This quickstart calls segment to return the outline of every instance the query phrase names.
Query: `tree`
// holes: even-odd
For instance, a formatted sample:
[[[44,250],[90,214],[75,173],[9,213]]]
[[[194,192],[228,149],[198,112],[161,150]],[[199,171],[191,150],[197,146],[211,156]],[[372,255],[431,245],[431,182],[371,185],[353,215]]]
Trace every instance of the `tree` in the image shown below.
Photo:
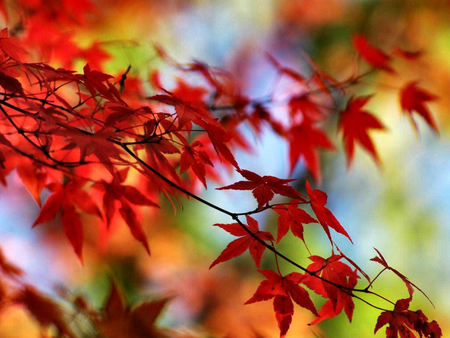
[[[103,69],[103,62],[110,57],[99,42],[83,48],[70,38],[69,30],[84,25],[87,17],[100,9],[87,0],[79,2],[64,1],[60,4],[16,2],[0,8],[6,21],[14,25],[3,29],[0,34],[0,110],[1,114],[0,153],[0,180],[5,186],[7,177],[14,169],[41,209],[32,227],[41,228],[52,222],[59,223],[75,255],[83,264],[86,224],[108,230],[121,223],[127,226],[131,235],[150,256],[151,247],[141,220],[142,210],[154,210],[159,217],[168,212],[163,204],[168,201],[176,213],[186,198],[229,217],[228,223],[214,223],[234,237],[211,264],[210,269],[249,252],[261,277],[260,284],[245,304],[271,301],[281,337],[286,336],[293,320],[294,308],[304,308],[313,315],[312,326],[343,312],[351,322],[356,302],[380,310],[374,332],[386,327],[386,337],[442,337],[438,323],[410,306],[415,289],[428,298],[420,288],[389,263],[377,248],[373,260],[380,265],[380,272],[372,278],[335,243],[337,235],[353,243],[352,238],[327,205],[327,193],[316,187],[322,180],[321,151],[336,151],[329,125],[339,132],[349,167],[355,158],[355,147],[362,147],[379,167],[382,163],[372,139],[371,130],[385,131],[386,127],[367,106],[375,94],[361,95],[353,90],[366,78],[382,72],[398,75],[394,62],[415,63],[420,54],[397,48],[383,49],[371,43],[364,34],[353,34],[352,43],[360,68],[347,78],[339,80],[327,73],[308,54],[304,56],[306,69],[300,71],[287,66],[270,53],[265,60],[277,74],[269,95],[255,98],[244,93],[241,84],[228,73],[199,61],[184,63],[174,60],[161,46],[155,46],[158,58],[180,74],[172,85],[167,85],[158,70],[149,75],[150,88],[145,88],[138,78],[131,74],[132,65],[115,77]],[[111,281],[111,290],[99,310],[83,297],[63,292],[64,306],[22,278],[23,272],[0,255],[2,307],[24,306],[48,336],[71,337],[173,337],[181,334],[156,327],[155,320],[171,297],[166,296],[131,307],[122,297],[120,287]],[[288,159],[291,175],[300,164],[306,167],[309,178],[280,178],[242,168],[235,157],[235,151],[249,147],[243,127],[250,128],[258,138],[267,129],[288,144]],[[423,119],[437,135],[440,131],[427,104],[438,98],[413,79],[397,89],[401,108],[410,118],[417,133],[416,119]],[[251,191],[255,201],[252,210],[235,212],[203,197],[202,191],[211,181],[222,184],[217,190]],[[378,278],[388,270],[404,283],[409,297],[392,300],[375,290]],[[285,255],[278,247],[289,232],[302,241],[309,252],[309,264],[298,264],[298,258]],[[306,226],[321,227],[329,242],[329,254],[325,256],[310,251],[304,232]],[[276,234],[262,228],[256,217],[269,214],[278,218]],[[243,178],[232,183],[222,172],[236,172]],[[72,70],[75,60],[82,60],[84,65],[81,72]],[[15,23],[14,13],[20,10],[24,17]],[[280,106],[286,107],[286,117],[279,118]],[[324,299],[319,309],[313,293]],[[287,95],[279,95],[286,84],[291,88]],[[68,320],[67,316],[80,316],[84,321]],[[289,271],[281,267],[281,260],[288,263]]]

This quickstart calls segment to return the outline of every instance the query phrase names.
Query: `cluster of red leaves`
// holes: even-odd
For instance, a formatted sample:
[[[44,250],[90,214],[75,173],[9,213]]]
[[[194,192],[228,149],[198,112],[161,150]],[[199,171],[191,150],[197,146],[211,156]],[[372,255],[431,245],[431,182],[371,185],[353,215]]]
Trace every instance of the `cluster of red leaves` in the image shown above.
[[[278,214],[277,244],[290,230],[306,244],[303,233],[303,224],[320,224],[334,249],[330,228],[351,240],[350,236],[327,206],[327,194],[305,183],[307,198],[288,185],[294,180],[261,175],[240,168],[233,155],[234,148],[248,148],[240,127],[247,122],[259,135],[266,124],[288,143],[291,173],[301,160],[316,181],[322,179],[318,148],[336,150],[323,125],[333,116],[339,116],[338,128],[342,134],[348,165],[353,161],[356,142],[360,144],[376,162],[381,163],[368,132],[386,129],[378,118],[364,109],[371,96],[348,98],[346,108],[342,111],[333,105],[335,96],[347,95],[346,87],[356,82],[354,78],[340,82],[321,70],[315,62],[309,59],[310,73],[306,75],[284,66],[269,55],[269,60],[281,77],[285,77],[302,90],[285,101],[289,114],[286,125],[276,120],[273,105],[245,96],[230,75],[197,61],[185,65],[175,62],[159,47],[160,56],[182,73],[196,77],[198,82],[195,86],[180,78],[171,90],[166,89],[155,72],[150,76],[155,92],[149,95],[137,85],[128,91],[130,66],[124,74],[115,77],[102,71],[101,66],[107,55],[99,43],[84,49],[73,44],[62,27],[66,21],[83,22],[92,7],[89,1],[78,2],[76,11],[65,10],[64,15],[43,1],[29,5],[25,1],[20,7],[30,12],[29,23],[23,34],[17,30],[12,38],[5,27],[0,33],[0,182],[6,186],[6,176],[15,169],[38,204],[44,187],[50,192],[33,226],[60,218],[64,232],[77,256],[82,259],[84,213],[96,216],[94,222],[104,222],[109,229],[113,220],[125,222],[133,236],[151,253],[139,214],[140,206],[157,208],[161,192],[172,201],[182,193],[232,217],[235,224],[215,224],[238,238],[231,242],[211,265],[211,267],[249,251],[259,269],[265,248],[275,253],[277,269],[279,256],[305,272],[285,275],[271,270],[258,270],[266,277],[247,304],[272,299],[281,337],[287,334],[294,311],[293,301],[316,316],[312,324],[337,315],[343,310],[351,322],[354,306],[353,299],[357,290],[358,273],[368,276],[342,253],[327,258],[311,255],[312,264],[304,268],[279,253],[272,233],[261,230],[257,221],[249,215],[271,209]],[[102,314],[97,313],[95,323],[105,337],[142,336],[165,336],[156,332],[153,324],[166,300],[155,303],[145,303],[130,311],[121,300],[114,286]],[[192,192],[197,190],[199,181],[206,188],[208,179],[218,179],[218,172],[213,170],[218,164],[229,169],[235,169],[246,179],[218,189],[251,190],[258,206],[254,210],[239,214],[227,211],[200,198]],[[387,337],[409,337],[411,329],[427,337],[441,337],[440,329],[436,322],[429,323],[422,312],[408,310],[414,284],[396,270],[388,266],[383,257],[373,259],[405,281],[410,293],[410,299],[397,301],[394,310],[382,312],[375,330],[388,323]],[[13,299],[15,303],[24,304],[41,325],[53,324],[63,336],[74,336],[65,325],[56,304],[31,287],[24,285]],[[437,134],[437,127],[425,103],[437,98],[411,81],[400,90],[400,106],[410,116],[417,111]],[[353,37],[355,51],[374,69],[396,74],[391,64],[395,54],[413,60],[414,55],[396,50],[391,56],[373,46],[360,34]],[[54,38],[39,46],[38,52],[50,51],[55,54],[54,61],[67,68],[55,68],[44,62],[34,62],[28,50],[36,52],[36,42],[45,31],[55,32]],[[327,299],[319,313],[303,286]],[[0,268],[12,280],[20,272],[0,258]],[[80,73],[70,70],[76,57],[89,61]],[[149,184],[134,183],[129,169],[148,180]],[[276,195],[287,197],[291,201],[271,204]],[[309,203],[315,218],[298,206]],[[74,2],[68,0],[61,3],[64,9],[73,9]],[[246,215],[247,225],[238,218]],[[39,308],[48,308],[45,312],[39,314]],[[102,208],[95,203],[102,199]],[[322,105],[324,100],[333,106]],[[2,13],[9,13],[3,6]]]
[[[327,259],[317,256],[312,256],[308,258],[314,262],[306,268],[310,271],[316,272],[324,279],[319,279],[314,275],[309,275],[304,282],[311,290],[329,300],[322,306],[317,318],[310,324],[316,324],[325,319],[334,317],[344,310],[351,323],[354,307],[354,303],[352,297],[352,290],[356,287],[358,277],[357,270],[352,270],[352,268],[341,261],[343,255],[333,255]],[[342,286],[338,289],[336,285]]]
[[[433,338],[437,338],[442,336],[442,332],[436,321],[428,322],[428,319],[421,310],[414,311],[408,310],[411,298],[407,299],[399,299],[396,303],[393,311],[386,311],[381,314],[377,321],[374,333],[375,333],[382,327],[388,324],[390,325],[386,329],[386,338],[397,338],[399,334],[401,338],[415,338],[413,331],[419,332],[420,337]]]

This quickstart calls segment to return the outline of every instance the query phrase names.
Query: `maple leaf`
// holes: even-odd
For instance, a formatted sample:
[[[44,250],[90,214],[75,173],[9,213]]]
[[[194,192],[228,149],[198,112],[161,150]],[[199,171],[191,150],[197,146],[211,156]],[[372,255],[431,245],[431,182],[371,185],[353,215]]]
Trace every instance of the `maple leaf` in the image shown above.
[[[310,203],[313,210],[319,222],[323,228],[327,235],[331,243],[333,244],[330,232],[329,227],[333,228],[336,232],[340,233],[348,238],[353,245],[352,240],[348,234],[339,222],[331,212],[330,210],[325,207],[327,200],[327,194],[317,189],[312,189],[310,185],[308,180],[306,180],[306,186],[308,195],[310,199]]]
[[[83,69],[84,75],[78,75],[79,82],[83,84],[92,96],[94,98],[97,94],[106,99],[115,102],[116,98],[111,91],[109,84],[107,88],[106,84],[108,84],[108,80],[114,78],[114,77],[108,74],[103,73],[96,70],[92,70],[88,62]]]
[[[357,142],[368,151],[378,165],[380,161],[374,145],[368,134],[369,129],[375,129],[384,130],[385,128],[379,121],[378,119],[368,112],[363,109],[372,96],[367,96],[365,97],[351,98],[347,104],[346,109],[341,114],[339,124],[339,129],[342,131],[347,159],[347,167],[351,164],[354,157],[354,147]]]
[[[303,157],[307,168],[311,173],[316,181],[321,182],[320,160],[317,148],[322,148],[328,150],[335,150],[335,147],[326,134],[322,131],[311,124],[306,122],[299,125],[293,126],[288,132],[289,150],[290,170],[292,173],[299,159]]]
[[[284,337],[288,331],[292,318],[294,312],[293,301],[302,307],[307,309],[317,316],[319,315],[307,291],[299,285],[305,277],[303,274],[294,272],[287,275],[283,276],[271,270],[257,270],[266,277],[266,280],[262,281],[254,294],[245,304],[249,304],[257,302],[269,300],[274,298],[274,309],[279,328],[280,328],[280,337]]]
[[[323,280],[307,274],[302,282],[317,294],[329,299],[322,307],[319,313],[319,317],[314,320],[310,325],[314,325],[325,319],[333,317],[337,315],[344,310],[351,323],[354,308],[354,304],[352,298],[350,289],[354,288],[357,283],[358,276],[356,270],[354,272],[351,267],[340,261],[343,257],[342,255],[333,255],[327,259],[317,256],[311,256],[308,258],[314,262],[307,267],[307,270],[315,273],[325,279]],[[336,285],[342,286],[346,289],[339,288]],[[325,281],[326,280],[336,284],[334,285]]]
[[[64,150],[79,149],[80,153],[80,161],[85,161],[85,158],[91,155],[95,155],[98,159],[112,175],[114,175],[113,164],[111,160],[112,158],[122,162],[120,150],[111,142],[107,139],[117,136],[113,132],[103,131],[99,131],[93,134],[81,130],[73,127],[66,127],[53,131],[53,133],[65,137],[67,142],[63,149]]]
[[[320,120],[323,118],[323,114],[321,113],[321,109],[316,102],[312,100],[310,93],[306,92],[296,96],[291,97],[288,104],[290,112],[291,117],[294,117],[300,113],[305,122],[304,123],[310,124]]]
[[[226,130],[221,127],[214,125],[208,125],[207,130],[206,130],[214,149],[221,160],[220,154],[231,164],[236,168],[239,169],[239,166],[230,150],[224,143],[231,140],[232,136]]]
[[[150,255],[150,251],[145,233],[141,223],[138,220],[136,214],[129,204],[123,198],[121,201],[122,205],[119,210],[120,214],[128,226],[134,238],[141,242],[148,254]]]
[[[417,133],[418,131],[418,127],[416,121],[413,119],[412,114],[414,111],[421,115],[430,127],[438,134],[439,134],[438,128],[434,119],[425,104],[427,102],[432,101],[437,99],[437,96],[430,93],[421,88],[417,85],[418,83],[413,81],[408,83],[404,85],[400,91],[400,104],[403,112],[407,113],[410,118],[414,128]]]
[[[294,179],[281,179],[271,176],[261,176],[249,170],[237,170],[242,176],[249,181],[239,181],[233,184],[219,188],[215,188],[218,190],[226,190],[230,189],[235,190],[251,190],[258,203],[258,209],[261,209],[271,201],[276,193],[285,196],[297,199],[304,199],[301,194],[287,184],[296,180]]]
[[[16,170],[23,183],[27,188],[30,193],[40,207],[41,207],[41,200],[40,195],[45,185],[47,179],[47,175],[44,168],[37,163],[31,161],[27,158],[23,158],[17,164]]]
[[[400,333],[400,338],[416,338],[412,331],[413,330],[417,331],[421,337],[432,338],[438,338],[442,337],[442,332],[437,322],[436,321],[428,322],[428,318],[419,310],[415,312],[408,309],[412,297],[405,299],[399,299],[396,303],[393,311],[388,311],[382,312],[377,321],[374,332],[375,333],[382,327],[388,324],[390,325],[386,329],[386,338],[397,338]]]
[[[376,68],[382,69],[390,73],[395,73],[394,69],[389,65],[390,60],[391,62],[391,57],[379,49],[370,45],[364,35],[360,34],[357,34],[352,37],[353,46],[361,57],[367,62],[371,65]]]
[[[155,324],[158,317],[163,309],[173,297],[165,297],[160,299],[144,302],[131,308],[125,304],[115,283],[112,283],[111,291],[105,302],[101,316],[95,320],[102,337],[109,338],[122,338],[126,337],[133,338],[143,337],[162,338],[170,338],[169,334],[163,330],[156,327]]]
[[[141,242],[148,253],[150,254],[150,251],[144,230],[130,204],[145,206],[150,206],[159,208],[159,205],[149,199],[140,191],[134,186],[121,184],[125,181],[128,174],[128,169],[124,169],[115,174],[112,181],[110,182],[103,181],[95,184],[93,187],[105,192],[103,196],[103,208],[105,215],[107,227],[109,228],[112,219],[116,210],[115,202],[116,200],[121,202],[121,207],[118,211],[129,228],[134,238]]]
[[[57,214],[61,211],[61,220],[65,233],[80,261],[82,261],[82,252],[83,234],[82,223],[79,215],[75,210],[75,206],[87,213],[93,214],[101,217],[100,211],[88,193],[82,189],[83,182],[79,180],[72,180],[64,185],[55,182],[46,186],[53,192],[46,201],[33,225],[33,227],[51,220],[55,218]]]
[[[211,264],[209,269],[222,262],[224,262],[240,255],[248,249],[254,260],[257,267],[259,268],[262,255],[266,248],[263,244],[253,237],[250,233],[257,237],[263,241],[275,241],[271,233],[263,231],[260,232],[258,222],[250,216],[246,215],[248,225],[243,225],[247,230],[242,227],[240,223],[224,224],[214,224],[214,226],[218,226],[231,234],[231,235],[240,237],[229,243],[216,260]]]
[[[284,237],[289,229],[290,228],[294,236],[300,238],[306,245],[303,234],[304,230],[303,225],[305,223],[317,223],[317,220],[311,217],[307,212],[302,209],[298,208],[299,200],[292,200],[288,206],[278,206],[271,208],[279,214],[278,220],[278,224],[277,243]]]

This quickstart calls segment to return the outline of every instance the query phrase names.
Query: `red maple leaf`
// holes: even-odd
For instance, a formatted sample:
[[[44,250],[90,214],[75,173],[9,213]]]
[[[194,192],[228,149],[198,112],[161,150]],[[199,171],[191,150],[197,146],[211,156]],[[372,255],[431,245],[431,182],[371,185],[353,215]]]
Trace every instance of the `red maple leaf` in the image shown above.
[[[322,307],[319,313],[319,317],[314,320],[311,324],[313,325],[318,323],[325,319],[333,317],[337,315],[344,310],[349,320],[352,320],[354,305],[351,294],[351,289],[355,287],[358,278],[357,271],[353,271],[351,267],[340,261],[344,257],[341,255],[333,255],[327,259],[317,256],[311,256],[308,258],[314,262],[307,267],[307,270],[315,273],[325,279],[324,281],[312,275],[305,275],[303,283],[316,293],[324,297],[329,299]],[[343,288],[336,287],[336,285],[342,286]],[[334,284],[326,282],[326,280]]]
[[[442,332],[437,322],[436,321],[428,322],[428,318],[419,310],[415,312],[408,309],[412,297],[405,299],[399,299],[396,303],[393,311],[388,311],[382,312],[377,321],[374,332],[375,333],[382,327],[388,324],[390,325],[386,329],[386,338],[397,338],[399,333],[401,338],[416,338],[412,331],[413,330],[417,331],[421,337],[432,338],[438,338],[442,337]]]
[[[305,277],[303,274],[294,272],[287,275],[283,276],[271,270],[259,270],[267,279],[261,282],[255,293],[245,304],[249,304],[257,302],[269,300],[274,298],[274,309],[280,331],[280,337],[284,337],[288,331],[294,311],[292,300],[300,306],[309,310],[315,315],[319,315],[307,291],[299,285]]]
[[[266,247],[251,235],[250,232],[263,241],[275,241],[271,233],[263,231],[260,232],[258,222],[250,216],[246,215],[248,225],[246,227],[248,231],[243,228],[240,223],[224,224],[214,224],[214,226],[218,226],[220,227],[234,236],[240,237],[229,243],[216,260],[211,264],[210,269],[214,266],[222,262],[224,262],[240,255],[248,249],[254,260],[257,267],[259,268],[262,255],[266,248]]]
[[[16,170],[23,184],[24,184],[39,206],[41,208],[41,199],[40,195],[45,185],[47,179],[47,175],[45,167],[24,157],[17,162]]]
[[[66,144],[62,150],[66,150],[79,149],[80,157],[80,161],[85,161],[86,157],[94,154],[98,159],[113,176],[114,172],[112,159],[119,161],[123,161],[120,155],[121,155],[120,148],[117,147],[108,139],[116,135],[112,132],[99,130],[99,131],[93,134],[84,131],[80,129],[68,126],[70,127],[59,128],[52,131],[53,134],[65,137]]]
[[[92,96],[95,97],[97,94],[104,98],[108,100],[115,101],[115,97],[106,85],[109,79],[113,79],[114,77],[108,74],[103,73],[96,70],[92,70],[88,62],[83,69],[84,75],[78,75],[79,79],[79,82],[83,84]]]
[[[310,124],[322,119],[323,117],[320,106],[312,100],[312,95],[308,92],[295,96],[291,97],[288,104],[290,112],[291,117],[295,118],[294,117],[301,113],[302,118]]]
[[[296,180],[294,179],[281,179],[271,176],[261,176],[249,170],[237,170],[242,176],[249,181],[240,181],[230,185],[215,189],[220,190],[232,189],[233,190],[251,190],[258,203],[258,208],[261,209],[271,201],[276,193],[285,196],[297,199],[304,199],[301,194],[287,184]]]
[[[365,97],[359,97],[350,99],[345,110],[341,114],[339,125],[339,129],[342,131],[347,159],[347,165],[350,165],[354,157],[354,147],[357,142],[368,151],[378,165],[380,162],[374,145],[368,134],[369,129],[377,129],[381,130],[385,129],[378,119],[368,112],[363,109],[372,96],[367,96]]]
[[[230,141],[232,137],[229,132],[222,128],[215,125],[210,124],[206,130],[209,138],[213,147],[215,151],[221,160],[221,155],[231,164],[236,168],[239,169],[239,166],[230,150],[224,143]],[[235,142],[239,140],[239,137],[237,134],[234,138]]]
[[[403,86],[400,92],[400,104],[403,111],[408,114],[414,127],[417,133],[418,129],[417,124],[415,120],[413,119],[412,114],[414,111],[423,117],[429,126],[438,134],[439,134],[438,128],[434,119],[425,104],[427,102],[432,101],[437,99],[437,96],[434,95],[417,86],[417,82],[410,82]]]
[[[278,220],[278,224],[277,243],[284,237],[289,229],[290,228],[294,236],[300,238],[306,245],[303,234],[304,229],[303,226],[304,223],[317,223],[317,220],[311,217],[307,212],[302,209],[298,208],[299,200],[292,200],[288,206],[278,206],[271,208],[279,214]]]
[[[330,210],[325,207],[327,200],[327,194],[317,189],[312,189],[308,181],[306,181],[307,192],[310,198],[310,203],[313,210],[316,215],[319,222],[323,228],[327,235],[331,243],[333,243],[330,232],[329,227],[333,228],[337,232],[342,234],[345,236],[353,243],[350,237],[343,227],[331,212]]]
[[[93,214],[101,217],[100,211],[90,195],[86,191],[82,190],[83,182],[79,180],[72,180],[64,185],[54,182],[46,187],[54,192],[46,201],[38,217],[34,223],[33,227],[39,224],[47,222],[55,218],[57,214],[61,211],[61,221],[67,238],[70,242],[75,252],[82,262],[83,229],[81,219],[75,209],[75,207],[87,213]]]
[[[393,73],[395,72],[393,68],[388,64],[391,60],[391,57],[379,49],[370,45],[365,36],[361,34],[353,35],[352,41],[354,47],[360,56],[367,62],[371,65],[376,68],[382,69],[388,72]]]
[[[109,226],[116,210],[115,202],[120,200],[121,206],[119,212],[129,228],[134,238],[141,242],[148,253],[150,254],[150,251],[144,230],[141,224],[138,220],[135,212],[130,204],[144,206],[150,206],[159,208],[159,205],[149,199],[140,191],[136,187],[129,185],[123,185],[128,175],[128,169],[122,169],[124,170],[118,171],[111,182],[104,181],[96,183],[93,187],[105,192],[103,196],[103,208],[105,215],[107,227]]]
[[[320,182],[321,178],[320,161],[318,152],[318,148],[321,148],[329,150],[335,150],[335,147],[326,134],[322,131],[311,124],[306,122],[292,127],[288,132],[289,149],[290,171],[292,172],[296,166],[299,159],[303,157],[307,168],[311,173],[316,181]]]

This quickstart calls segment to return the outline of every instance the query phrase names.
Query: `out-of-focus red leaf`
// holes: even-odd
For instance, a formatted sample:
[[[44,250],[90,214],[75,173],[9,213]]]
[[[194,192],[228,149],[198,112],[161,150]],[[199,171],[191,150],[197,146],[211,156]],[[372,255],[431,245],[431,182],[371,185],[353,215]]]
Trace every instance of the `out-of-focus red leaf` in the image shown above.
[[[69,240],[78,258],[82,261],[82,247],[84,235],[83,234],[83,225],[79,215],[75,211],[73,204],[66,202],[62,202],[62,209],[61,220],[66,236]]]
[[[17,164],[16,168],[20,178],[21,178],[22,182],[26,187],[39,206],[41,208],[41,200],[40,195],[44,187],[46,182],[47,176],[46,172],[38,165],[26,158],[22,158]]]
[[[408,83],[404,85],[400,91],[400,104],[403,111],[408,114],[415,130],[417,133],[418,129],[417,124],[413,118],[411,113],[416,112],[422,116],[429,126],[438,134],[439,134],[438,128],[435,121],[427,107],[424,103],[436,100],[438,97],[419,87],[418,88],[418,83],[413,81]]]
[[[407,60],[414,61],[421,57],[423,53],[423,51],[422,50],[416,51],[408,51],[398,47],[397,46],[394,50],[395,54],[396,54],[403,58]]]
[[[347,166],[351,164],[354,157],[354,153],[355,143],[359,143],[362,147],[366,149],[378,165],[380,161],[374,145],[368,133],[370,129],[386,130],[385,128],[377,118],[363,109],[371,97],[367,96],[365,97],[358,97],[350,99],[345,110],[341,114],[339,125],[339,129],[342,131],[347,159]]]
[[[128,203],[123,199],[121,199],[122,206],[119,211],[122,217],[125,221],[129,228],[134,238],[141,242],[149,255],[150,255],[150,250],[144,230],[141,224],[138,220],[136,215],[134,211]]]
[[[295,96],[291,97],[288,104],[291,117],[295,120],[296,116],[301,116],[303,121],[302,124],[306,125],[310,125],[322,119],[323,115],[321,109],[318,105],[313,99],[311,95],[307,92],[300,95]]]
[[[393,74],[395,71],[389,64],[392,58],[379,49],[370,45],[365,36],[361,34],[357,34],[352,37],[353,46],[361,57],[367,62],[371,65],[376,68],[382,69]]]
[[[267,53],[266,54],[266,55],[269,60],[277,69],[281,74],[288,76],[297,82],[301,84],[305,84],[305,77],[303,76],[298,72],[293,69],[290,68],[282,65],[271,55]]]
[[[284,237],[289,229],[290,228],[294,236],[299,238],[306,244],[303,234],[303,224],[308,223],[317,223],[317,220],[311,217],[307,212],[302,209],[298,208],[299,201],[293,199],[288,206],[278,206],[271,208],[279,214],[278,220],[278,224],[277,243]]]
[[[307,168],[317,182],[321,182],[321,172],[318,148],[329,150],[334,150],[336,149],[334,145],[325,133],[311,124],[303,123],[302,124],[294,126],[288,131],[289,150],[290,170],[293,171],[300,159],[303,159]]]
[[[100,211],[90,195],[83,189],[84,181],[75,179],[63,185],[55,182],[48,186],[53,192],[48,198],[43,206],[39,215],[32,227],[34,227],[42,223],[48,222],[54,219],[60,211],[62,211],[61,218],[62,223],[65,233],[78,257],[82,262],[82,250],[83,236],[82,223],[80,217],[75,210],[75,206],[85,212],[101,217]]]
[[[78,57],[82,58],[88,63],[89,63],[92,68],[102,70],[104,62],[111,58],[111,56],[102,46],[100,42],[94,42],[90,47],[85,49],[81,49]]]

